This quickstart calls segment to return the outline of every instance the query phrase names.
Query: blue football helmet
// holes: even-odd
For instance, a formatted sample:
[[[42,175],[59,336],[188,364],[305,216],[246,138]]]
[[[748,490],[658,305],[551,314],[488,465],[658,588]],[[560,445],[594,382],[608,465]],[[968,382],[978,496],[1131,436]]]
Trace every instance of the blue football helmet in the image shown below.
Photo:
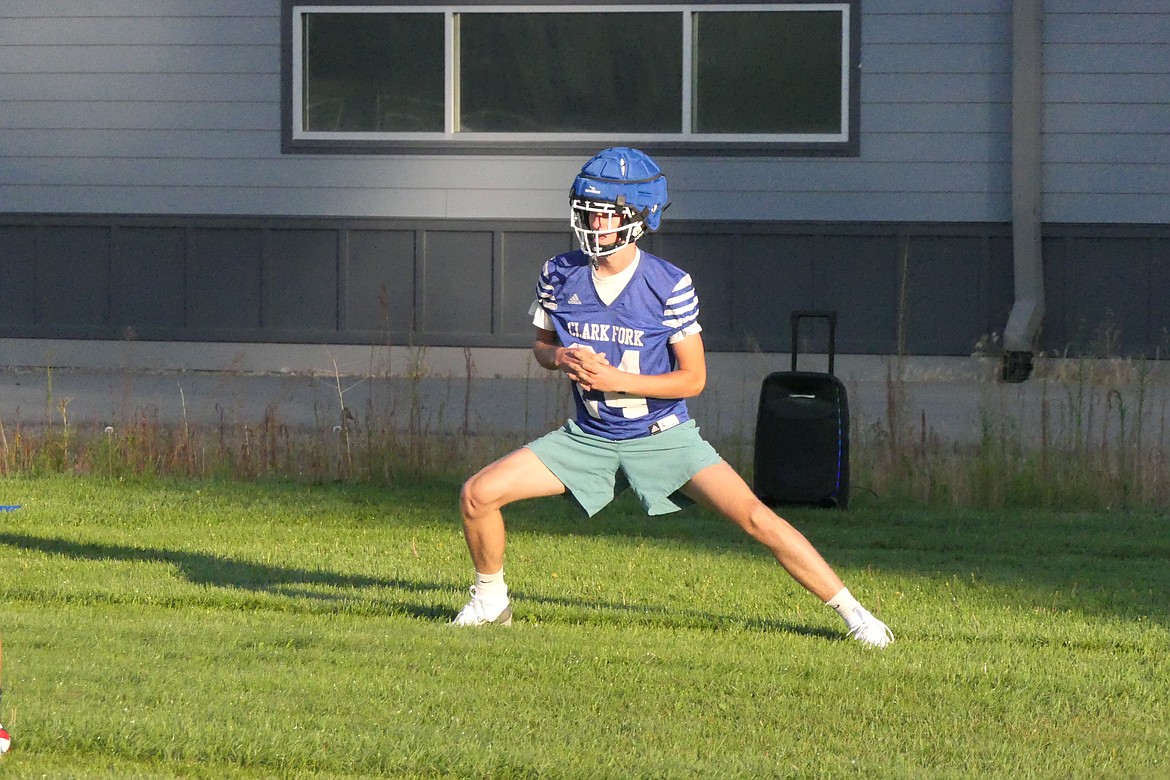
[[[614,147],[603,150],[586,163],[574,181],[570,191],[571,225],[585,253],[594,258],[610,255],[648,232],[656,231],[660,227],[662,213],[668,205],[666,178],[654,160],[640,150],[624,147]],[[621,216],[620,227],[593,230],[593,219],[596,214]],[[601,245],[599,237],[615,233],[618,239],[611,244]]]

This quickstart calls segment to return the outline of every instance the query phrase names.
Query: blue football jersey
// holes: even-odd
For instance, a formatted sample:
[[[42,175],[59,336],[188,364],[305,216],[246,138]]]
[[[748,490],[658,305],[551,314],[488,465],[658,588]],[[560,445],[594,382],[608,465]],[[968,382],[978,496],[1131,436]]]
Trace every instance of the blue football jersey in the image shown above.
[[[590,260],[580,249],[553,257],[543,266],[536,289],[537,303],[549,317],[562,345],[587,347],[605,355],[610,364],[626,372],[653,375],[668,373],[677,367],[669,342],[698,331],[698,299],[689,274],[662,259],[640,250],[638,263],[627,285],[608,306],[595,291]],[[578,425],[586,432],[613,440],[641,437],[689,420],[685,400],[649,398],[621,393],[586,390],[573,383]]]

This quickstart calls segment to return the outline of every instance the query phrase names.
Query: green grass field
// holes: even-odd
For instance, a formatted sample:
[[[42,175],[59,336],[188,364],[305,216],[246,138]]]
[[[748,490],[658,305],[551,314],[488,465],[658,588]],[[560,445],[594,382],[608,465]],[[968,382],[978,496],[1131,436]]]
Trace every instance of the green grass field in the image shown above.
[[[100,478],[0,479],[0,503],[24,506],[0,517],[0,632],[4,641],[1,718],[15,742],[0,764],[0,778],[176,777],[637,778],[876,777],[1153,778],[1170,776],[1170,524],[1155,512],[1103,513],[899,509],[858,500],[850,511],[795,510],[788,513],[869,607],[892,626],[898,641],[884,652],[843,640],[838,616],[798,588],[765,552],[723,522],[696,510],[652,520],[624,501],[588,522],[560,499],[533,501],[510,511],[509,577],[517,620],[510,629],[458,630],[445,625],[466,598],[470,570],[458,524],[455,483],[388,488],[225,482],[121,483]]]

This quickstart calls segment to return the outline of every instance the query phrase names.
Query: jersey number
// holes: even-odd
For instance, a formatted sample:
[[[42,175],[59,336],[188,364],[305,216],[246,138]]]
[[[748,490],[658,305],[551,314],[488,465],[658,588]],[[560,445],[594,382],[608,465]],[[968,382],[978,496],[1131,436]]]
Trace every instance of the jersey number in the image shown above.
[[[634,419],[642,417],[649,413],[649,406],[646,397],[617,392],[603,392],[604,401],[587,398],[581,389],[579,384],[573,383],[590,415],[596,419],[601,419],[600,408],[602,403],[613,409],[621,409],[623,416],[628,419]],[[621,361],[617,367],[620,371],[633,374],[640,374],[640,350],[627,350],[622,353]]]

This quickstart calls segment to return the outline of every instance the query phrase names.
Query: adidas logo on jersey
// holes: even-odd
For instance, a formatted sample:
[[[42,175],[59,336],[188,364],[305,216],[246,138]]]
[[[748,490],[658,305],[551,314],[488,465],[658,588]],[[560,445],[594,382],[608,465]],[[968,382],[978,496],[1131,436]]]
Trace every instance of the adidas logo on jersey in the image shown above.
[[[567,301],[568,304],[579,305],[582,303],[578,295],[574,293],[570,297]]]

